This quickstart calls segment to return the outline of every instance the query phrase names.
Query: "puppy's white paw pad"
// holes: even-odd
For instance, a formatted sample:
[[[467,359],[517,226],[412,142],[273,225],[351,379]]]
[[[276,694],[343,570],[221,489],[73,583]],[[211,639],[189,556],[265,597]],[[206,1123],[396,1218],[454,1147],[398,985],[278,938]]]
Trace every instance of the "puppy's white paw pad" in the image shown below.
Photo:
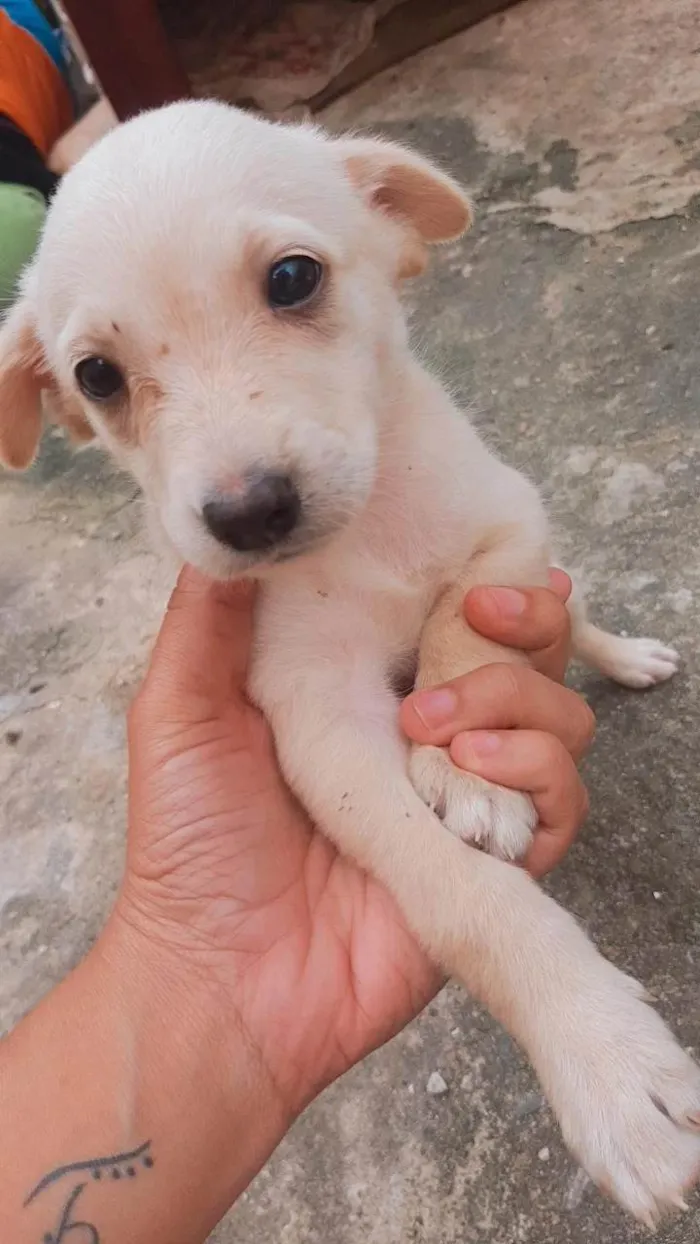
[[[537,816],[529,796],[487,782],[458,768],[444,749],[430,746],[416,745],[412,750],[409,766],[410,776],[415,790],[451,831],[462,840],[476,844],[495,856],[510,860],[522,858],[529,847]]]
[[[620,641],[620,649],[613,665],[612,676],[623,685],[636,689],[643,689],[665,681],[676,673],[680,664],[680,656],[675,650],[654,639],[646,638],[626,638]]]

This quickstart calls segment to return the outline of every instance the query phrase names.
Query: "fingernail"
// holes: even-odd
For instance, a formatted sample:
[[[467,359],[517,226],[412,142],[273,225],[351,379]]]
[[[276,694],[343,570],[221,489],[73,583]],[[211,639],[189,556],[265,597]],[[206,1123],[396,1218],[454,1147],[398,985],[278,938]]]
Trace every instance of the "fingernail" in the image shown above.
[[[505,587],[503,588],[497,587],[488,589],[492,598],[500,614],[507,618],[514,618],[520,616],[525,610],[528,601],[524,594],[514,589]]]
[[[501,747],[501,740],[498,734],[484,731],[464,732],[460,737],[461,747],[478,757],[486,757],[494,754]]]
[[[414,694],[413,699],[414,711],[425,727],[432,730],[447,723],[455,716],[458,706],[458,698],[452,690],[445,688],[425,691]]]

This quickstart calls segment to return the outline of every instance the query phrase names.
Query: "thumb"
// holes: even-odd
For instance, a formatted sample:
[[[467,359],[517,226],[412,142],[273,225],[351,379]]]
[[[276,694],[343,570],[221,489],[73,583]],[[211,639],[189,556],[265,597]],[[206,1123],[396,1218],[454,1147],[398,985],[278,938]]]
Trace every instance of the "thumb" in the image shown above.
[[[139,698],[140,711],[157,719],[185,720],[205,707],[207,716],[244,694],[252,640],[254,585],[243,582],[228,584],[210,581],[192,567],[184,567],[170,600],[154,649],[149,670]]]

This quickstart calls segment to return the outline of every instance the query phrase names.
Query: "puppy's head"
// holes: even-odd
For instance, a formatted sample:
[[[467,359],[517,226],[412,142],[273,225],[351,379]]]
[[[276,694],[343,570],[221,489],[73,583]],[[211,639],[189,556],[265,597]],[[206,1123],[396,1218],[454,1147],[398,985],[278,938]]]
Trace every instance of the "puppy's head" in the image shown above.
[[[469,224],[469,203],[453,181],[413,154],[375,140],[329,138],[314,129],[275,126],[223,105],[199,101],[145,114],[107,136],[66,176],[53,204],[37,256],[24,281],[20,298],[0,332],[0,460],[16,468],[31,462],[41,433],[41,407],[80,440],[98,436],[137,477],[163,529],[180,556],[218,578],[239,574],[306,552],[344,527],[362,509],[373,487],[378,440],[391,398],[387,361],[402,347],[404,332],[397,297],[398,280],[421,270],[426,244],[458,236]]]

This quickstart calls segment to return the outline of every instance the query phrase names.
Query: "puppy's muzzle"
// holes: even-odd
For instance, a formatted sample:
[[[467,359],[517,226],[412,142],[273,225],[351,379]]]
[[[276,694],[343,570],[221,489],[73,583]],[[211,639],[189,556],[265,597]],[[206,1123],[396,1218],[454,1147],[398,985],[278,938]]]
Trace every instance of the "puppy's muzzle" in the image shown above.
[[[237,552],[262,552],[273,548],[287,538],[299,523],[302,507],[298,489],[288,475],[265,474],[250,484],[241,496],[221,496],[206,503],[202,510],[202,517],[209,531],[220,543]]]

